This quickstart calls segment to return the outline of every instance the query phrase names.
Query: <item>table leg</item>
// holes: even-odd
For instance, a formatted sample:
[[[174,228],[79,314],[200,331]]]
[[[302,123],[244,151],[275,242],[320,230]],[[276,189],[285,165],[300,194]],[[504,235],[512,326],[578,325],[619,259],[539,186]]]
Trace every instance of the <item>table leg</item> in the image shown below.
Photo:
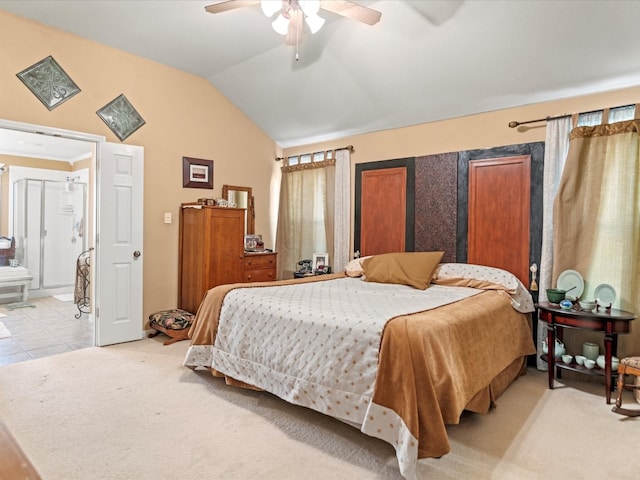
[[[547,353],[548,361],[548,377],[549,389],[554,389],[555,351],[555,347],[556,333],[555,326],[547,323],[547,339],[548,355]]]
[[[611,334],[607,333],[604,337],[605,357],[605,374],[606,396],[606,403],[610,404],[611,397],[612,383],[612,375],[611,366],[612,350],[615,334]]]
[[[556,340],[561,343],[563,343],[563,338],[564,328],[556,326],[555,330],[556,336]],[[561,379],[562,377],[562,369],[560,368],[556,368],[555,374],[555,378],[557,379]],[[556,357],[554,354],[554,366],[556,362]],[[554,352],[555,350],[555,341],[554,343]]]

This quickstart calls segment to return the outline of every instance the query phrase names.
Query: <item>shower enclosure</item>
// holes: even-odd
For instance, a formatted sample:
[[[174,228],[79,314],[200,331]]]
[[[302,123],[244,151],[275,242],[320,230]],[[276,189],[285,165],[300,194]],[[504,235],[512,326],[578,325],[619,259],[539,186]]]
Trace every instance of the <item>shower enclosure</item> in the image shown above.
[[[87,185],[72,180],[62,181],[30,179],[26,178],[13,183],[13,229],[16,247],[15,257],[21,265],[25,266],[33,277],[30,289],[40,290],[71,286],[75,285],[76,269],[76,259],[87,247],[85,228],[87,204]]]

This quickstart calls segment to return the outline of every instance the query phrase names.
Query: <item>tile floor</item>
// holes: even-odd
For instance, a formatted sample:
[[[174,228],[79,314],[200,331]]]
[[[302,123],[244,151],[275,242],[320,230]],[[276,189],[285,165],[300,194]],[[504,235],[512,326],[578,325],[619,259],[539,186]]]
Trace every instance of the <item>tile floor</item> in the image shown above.
[[[78,311],[76,305],[71,301],[67,302],[61,301],[53,297],[43,297],[41,298],[29,298],[28,303],[36,306],[11,310],[6,308],[6,304],[0,304],[0,313],[7,316],[0,316],[0,320],[11,333],[11,337],[0,339],[0,366],[93,346],[93,323],[88,319],[88,315],[84,314],[78,319],[74,318]]]

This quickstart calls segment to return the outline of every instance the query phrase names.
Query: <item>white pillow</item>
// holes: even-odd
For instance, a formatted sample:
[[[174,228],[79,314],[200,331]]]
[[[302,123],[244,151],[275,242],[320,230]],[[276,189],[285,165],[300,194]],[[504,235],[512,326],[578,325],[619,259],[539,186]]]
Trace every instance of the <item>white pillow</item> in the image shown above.
[[[488,282],[502,286],[507,292],[514,293],[518,288],[520,281],[511,273],[502,269],[480,265],[459,263],[444,263],[439,266],[434,275],[434,279],[460,278],[461,279],[471,279]]]
[[[524,313],[534,312],[534,306],[533,299],[530,293],[518,278],[511,273],[505,270],[493,267],[472,264],[452,263],[441,264],[434,275],[432,282],[436,284],[447,285],[468,286],[473,288],[503,290],[509,295],[513,307],[518,311]]]

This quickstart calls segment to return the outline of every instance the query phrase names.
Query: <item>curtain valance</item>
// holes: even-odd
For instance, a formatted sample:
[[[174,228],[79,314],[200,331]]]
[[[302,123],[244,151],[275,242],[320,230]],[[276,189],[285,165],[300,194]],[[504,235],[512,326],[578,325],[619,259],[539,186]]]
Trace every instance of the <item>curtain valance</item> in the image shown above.
[[[639,133],[640,131],[640,120],[636,119],[631,120],[601,125],[577,127],[572,130],[570,136],[570,140],[581,138],[602,137],[632,132]]]
[[[322,160],[324,161],[305,163],[303,164],[289,165],[281,167],[281,171],[284,173],[322,168],[336,165],[335,164],[335,159]]]

